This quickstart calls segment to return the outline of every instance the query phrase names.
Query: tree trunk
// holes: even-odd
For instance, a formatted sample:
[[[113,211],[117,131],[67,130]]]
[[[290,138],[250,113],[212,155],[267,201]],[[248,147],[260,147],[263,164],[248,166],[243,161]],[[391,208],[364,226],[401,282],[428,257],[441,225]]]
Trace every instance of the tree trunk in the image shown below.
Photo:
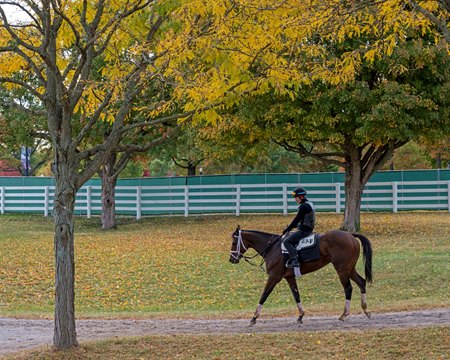
[[[191,163],[189,163],[187,167],[188,173],[187,175],[190,176],[195,176],[196,174],[196,165],[195,165]]]
[[[102,211],[101,220],[102,224],[101,229],[116,229],[115,214],[115,189],[117,181],[117,177],[111,176],[113,177],[107,175],[106,171],[102,171],[101,175],[102,185],[101,199],[102,205]]]
[[[360,231],[360,209],[364,185],[361,182],[359,178],[355,178],[350,175],[346,172],[345,181],[345,195],[346,199],[345,204],[345,210],[344,221],[341,227],[341,229],[352,232],[356,232]]]
[[[75,280],[74,257],[74,222],[73,215],[76,192],[76,188],[75,184],[71,183],[71,170],[66,161],[60,161],[56,166],[56,172],[55,176],[56,180],[55,197],[53,211],[55,230],[54,242],[56,267],[55,274],[55,323],[53,343],[56,348],[61,349],[67,349],[78,345],[76,333],[74,302],[75,296],[74,292]]]
[[[359,151],[357,148],[353,148],[350,152],[350,157],[346,160],[345,175],[345,211],[344,220],[341,229],[352,232],[356,232],[360,231],[360,209],[364,186],[365,185],[362,180],[362,172],[363,170],[361,164]]]
[[[436,167],[437,169],[441,169],[442,167],[442,161],[441,154],[438,153],[436,156]]]

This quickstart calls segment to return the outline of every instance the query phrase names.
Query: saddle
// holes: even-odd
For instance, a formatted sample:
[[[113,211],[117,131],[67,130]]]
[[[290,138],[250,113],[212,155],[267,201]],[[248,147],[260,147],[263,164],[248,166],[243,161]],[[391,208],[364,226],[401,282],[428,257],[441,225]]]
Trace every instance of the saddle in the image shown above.
[[[319,244],[320,240],[319,234],[315,233],[301,239],[298,243],[296,247],[297,251],[297,255],[300,262],[305,262],[317,260],[320,258],[320,248]],[[282,241],[281,246],[282,253],[286,261],[289,258],[288,253]]]

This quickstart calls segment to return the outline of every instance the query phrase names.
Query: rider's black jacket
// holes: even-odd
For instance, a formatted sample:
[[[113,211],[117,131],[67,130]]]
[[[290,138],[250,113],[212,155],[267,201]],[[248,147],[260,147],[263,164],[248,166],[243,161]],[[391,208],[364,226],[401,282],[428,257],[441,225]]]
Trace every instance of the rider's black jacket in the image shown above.
[[[314,229],[315,221],[315,211],[313,205],[305,198],[304,202],[301,203],[298,209],[298,211],[295,217],[292,221],[290,225],[283,230],[283,234],[290,231],[296,227],[300,230],[306,232],[310,232]]]

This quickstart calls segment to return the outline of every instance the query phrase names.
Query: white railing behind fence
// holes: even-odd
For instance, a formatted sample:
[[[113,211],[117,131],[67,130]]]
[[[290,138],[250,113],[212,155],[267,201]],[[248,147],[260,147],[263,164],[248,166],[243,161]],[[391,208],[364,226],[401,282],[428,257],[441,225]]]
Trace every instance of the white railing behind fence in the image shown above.
[[[238,216],[242,213],[258,212],[287,214],[296,210],[297,204],[290,198],[290,190],[298,184],[278,184],[201,185],[169,186],[116,186],[116,214],[127,214],[140,219],[143,215],[162,214],[184,215],[219,212],[234,214]],[[385,182],[369,183],[365,188],[361,206],[362,210],[381,210],[390,211],[428,209],[450,211],[450,181],[412,181],[410,182]],[[53,208],[54,186],[2,186],[0,190],[0,213],[31,212],[49,215]],[[308,188],[308,198],[313,201],[318,211],[332,211],[339,214],[345,207],[345,192],[343,183],[329,183],[327,184],[305,184]],[[75,213],[89,217],[101,211],[101,187],[88,185],[81,188],[77,195]]]

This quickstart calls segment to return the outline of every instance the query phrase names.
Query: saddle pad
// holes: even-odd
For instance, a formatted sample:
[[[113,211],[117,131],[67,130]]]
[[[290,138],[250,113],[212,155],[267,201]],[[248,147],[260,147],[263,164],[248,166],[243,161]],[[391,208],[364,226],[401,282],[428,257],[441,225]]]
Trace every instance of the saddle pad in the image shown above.
[[[307,237],[300,240],[297,246],[297,252],[298,258],[300,262],[305,262],[317,260],[320,258],[319,234],[312,234]],[[281,247],[285,262],[286,262],[289,257],[286,248],[282,242]]]
[[[309,248],[314,246],[317,242],[317,240],[314,233],[313,234],[301,239],[296,247],[297,251],[301,251],[303,249]],[[281,248],[283,253],[287,253],[287,251],[283,242],[281,244]]]

